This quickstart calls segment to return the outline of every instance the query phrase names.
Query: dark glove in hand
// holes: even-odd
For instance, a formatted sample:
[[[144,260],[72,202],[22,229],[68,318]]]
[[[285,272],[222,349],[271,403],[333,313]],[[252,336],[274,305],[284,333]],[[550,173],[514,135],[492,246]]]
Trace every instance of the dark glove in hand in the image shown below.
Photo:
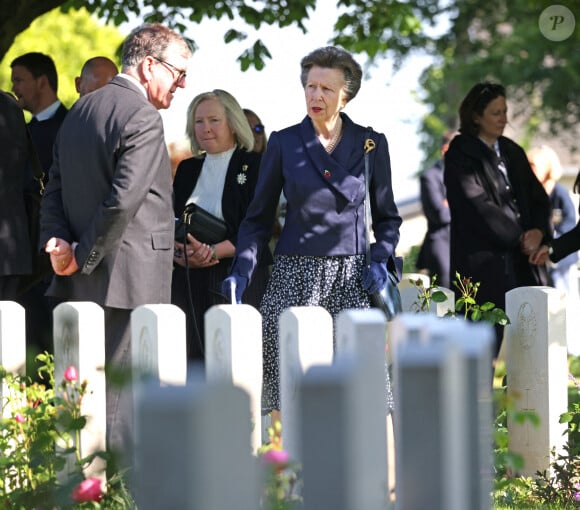
[[[247,286],[248,282],[247,278],[237,274],[232,274],[225,279],[222,283],[221,293],[222,293],[228,301],[231,299],[231,292],[232,286],[235,286],[235,297],[237,305],[242,303],[242,296]]]
[[[384,288],[386,284],[388,273],[386,263],[371,261],[370,268],[366,267],[363,268],[362,279],[362,283],[364,290],[371,294]]]

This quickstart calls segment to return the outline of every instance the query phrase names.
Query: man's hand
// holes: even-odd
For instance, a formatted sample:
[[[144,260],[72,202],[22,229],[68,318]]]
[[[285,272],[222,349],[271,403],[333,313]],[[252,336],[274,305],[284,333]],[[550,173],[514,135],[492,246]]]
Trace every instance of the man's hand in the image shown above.
[[[70,243],[62,239],[53,237],[45,244],[45,252],[50,255],[51,264],[55,274],[62,276],[68,276],[78,271],[79,267],[74,256],[74,252]]]

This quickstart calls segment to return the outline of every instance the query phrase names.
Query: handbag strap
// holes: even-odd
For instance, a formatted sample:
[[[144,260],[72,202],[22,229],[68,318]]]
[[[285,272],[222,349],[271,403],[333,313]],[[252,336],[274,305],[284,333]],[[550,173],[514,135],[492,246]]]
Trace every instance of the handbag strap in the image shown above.
[[[365,233],[366,255],[366,260],[365,260],[367,268],[370,268],[371,262],[370,240],[372,219],[371,211],[369,186],[370,176],[370,171],[369,154],[375,147],[375,142],[372,140],[371,135],[372,129],[369,127],[366,132],[364,146],[364,158],[365,180],[365,198],[364,202],[365,206]]]
[[[32,141],[31,135],[27,125],[26,127],[26,131],[28,142],[28,149],[30,160],[31,165],[33,173],[33,177],[37,182],[39,186],[39,194],[42,196],[45,190],[44,181],[44,172],[41,166],[39,159]]]

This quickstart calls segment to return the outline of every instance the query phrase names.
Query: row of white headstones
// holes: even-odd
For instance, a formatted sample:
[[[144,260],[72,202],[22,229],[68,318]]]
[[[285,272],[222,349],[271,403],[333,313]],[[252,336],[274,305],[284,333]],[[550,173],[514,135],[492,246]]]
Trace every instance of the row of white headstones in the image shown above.
[[[453,303],[452,292],[443,288],[449,302],[435,304],[431,313],[410,313],[418,291],[405,277],[400,286],[405,312],[388,323],[378,310],[346,310],[337,318],[334,341],[332,317],[319,307],[288,308],[280,319],[281,358],[282,442],[291,459],[302,465],[303,509],[376,510],[390,508],[385,410],[385,371],[389,363],[395,396],[396,509],[488,510],[492,481],[492,328],[486,324],[440,318]],[[165,508],[258,509],[262,483],[256,451],[265,440],[261,414],[262,361],[261,316],[250,305],[220,305],[206,313],[206,365],[204,377],[186,365],[185,314],[173,305],[147,305],[134,310],[131,317],[135,416],[135,493],[140,510]],[[568,382],[565,325],[565,295],[549,287],[523,287],[507,293],[506,312],[512,323],[505,328],[507,391],[516,409],[536,411],[540,425],[508,423],[510,449],[524,456],[524,476],[549,468],[551,447],[561,451],[566,439],[559,416],[566,411]],[[90,392],[83,400],[82,413],[89,418],[80,438],[81,457],[105,448],[104,312],[97,304],[84,302],[59,304],[54,313],[55,382],[62,380],[65,369],[74,364],[82,381],[88,380]],[[8,371],[21,372],[24,366],[24,310],[15,302],[0,302],[0,362]],[[96,461],[86,470],[86,476],[104,476],[104,463]],[[10,418],[10,406],[3,406],[4,417]]]

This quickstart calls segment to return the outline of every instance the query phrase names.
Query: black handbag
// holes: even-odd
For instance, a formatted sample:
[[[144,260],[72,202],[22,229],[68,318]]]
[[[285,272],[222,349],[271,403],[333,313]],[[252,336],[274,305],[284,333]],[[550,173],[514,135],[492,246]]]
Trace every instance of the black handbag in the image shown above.
[[[379,309],[386,315],[387,321],[392,320],[397,314],[402,312],[402,305],[400,292],[398,286],[402,272],[402,257],[390,257],[387,263],[387,278],[385,286],[380,290],[374,292],[370,295],[371,299],[371,306]],[[369,270],[371,265],[370,240],[370,229],[372,222],[370,206],[369,185],[370,180],[369,159],[369,154],[375,147],[375,143],[370,136],[371,131],[369,128],[364,146],[365,153],[364,157],[365,173],[365,215],[366,247],[366,266]]]
[[[189,203],[185,208],[183,213],[180,218],[176,220],[175,231],[175,237],[177,241],[186,244],[186,234],[189,233],[202,243],[207,244],[216,244],[226,239],[227,233],[227,224],[222,220],[214,216],[202,208],[193,203]]]

